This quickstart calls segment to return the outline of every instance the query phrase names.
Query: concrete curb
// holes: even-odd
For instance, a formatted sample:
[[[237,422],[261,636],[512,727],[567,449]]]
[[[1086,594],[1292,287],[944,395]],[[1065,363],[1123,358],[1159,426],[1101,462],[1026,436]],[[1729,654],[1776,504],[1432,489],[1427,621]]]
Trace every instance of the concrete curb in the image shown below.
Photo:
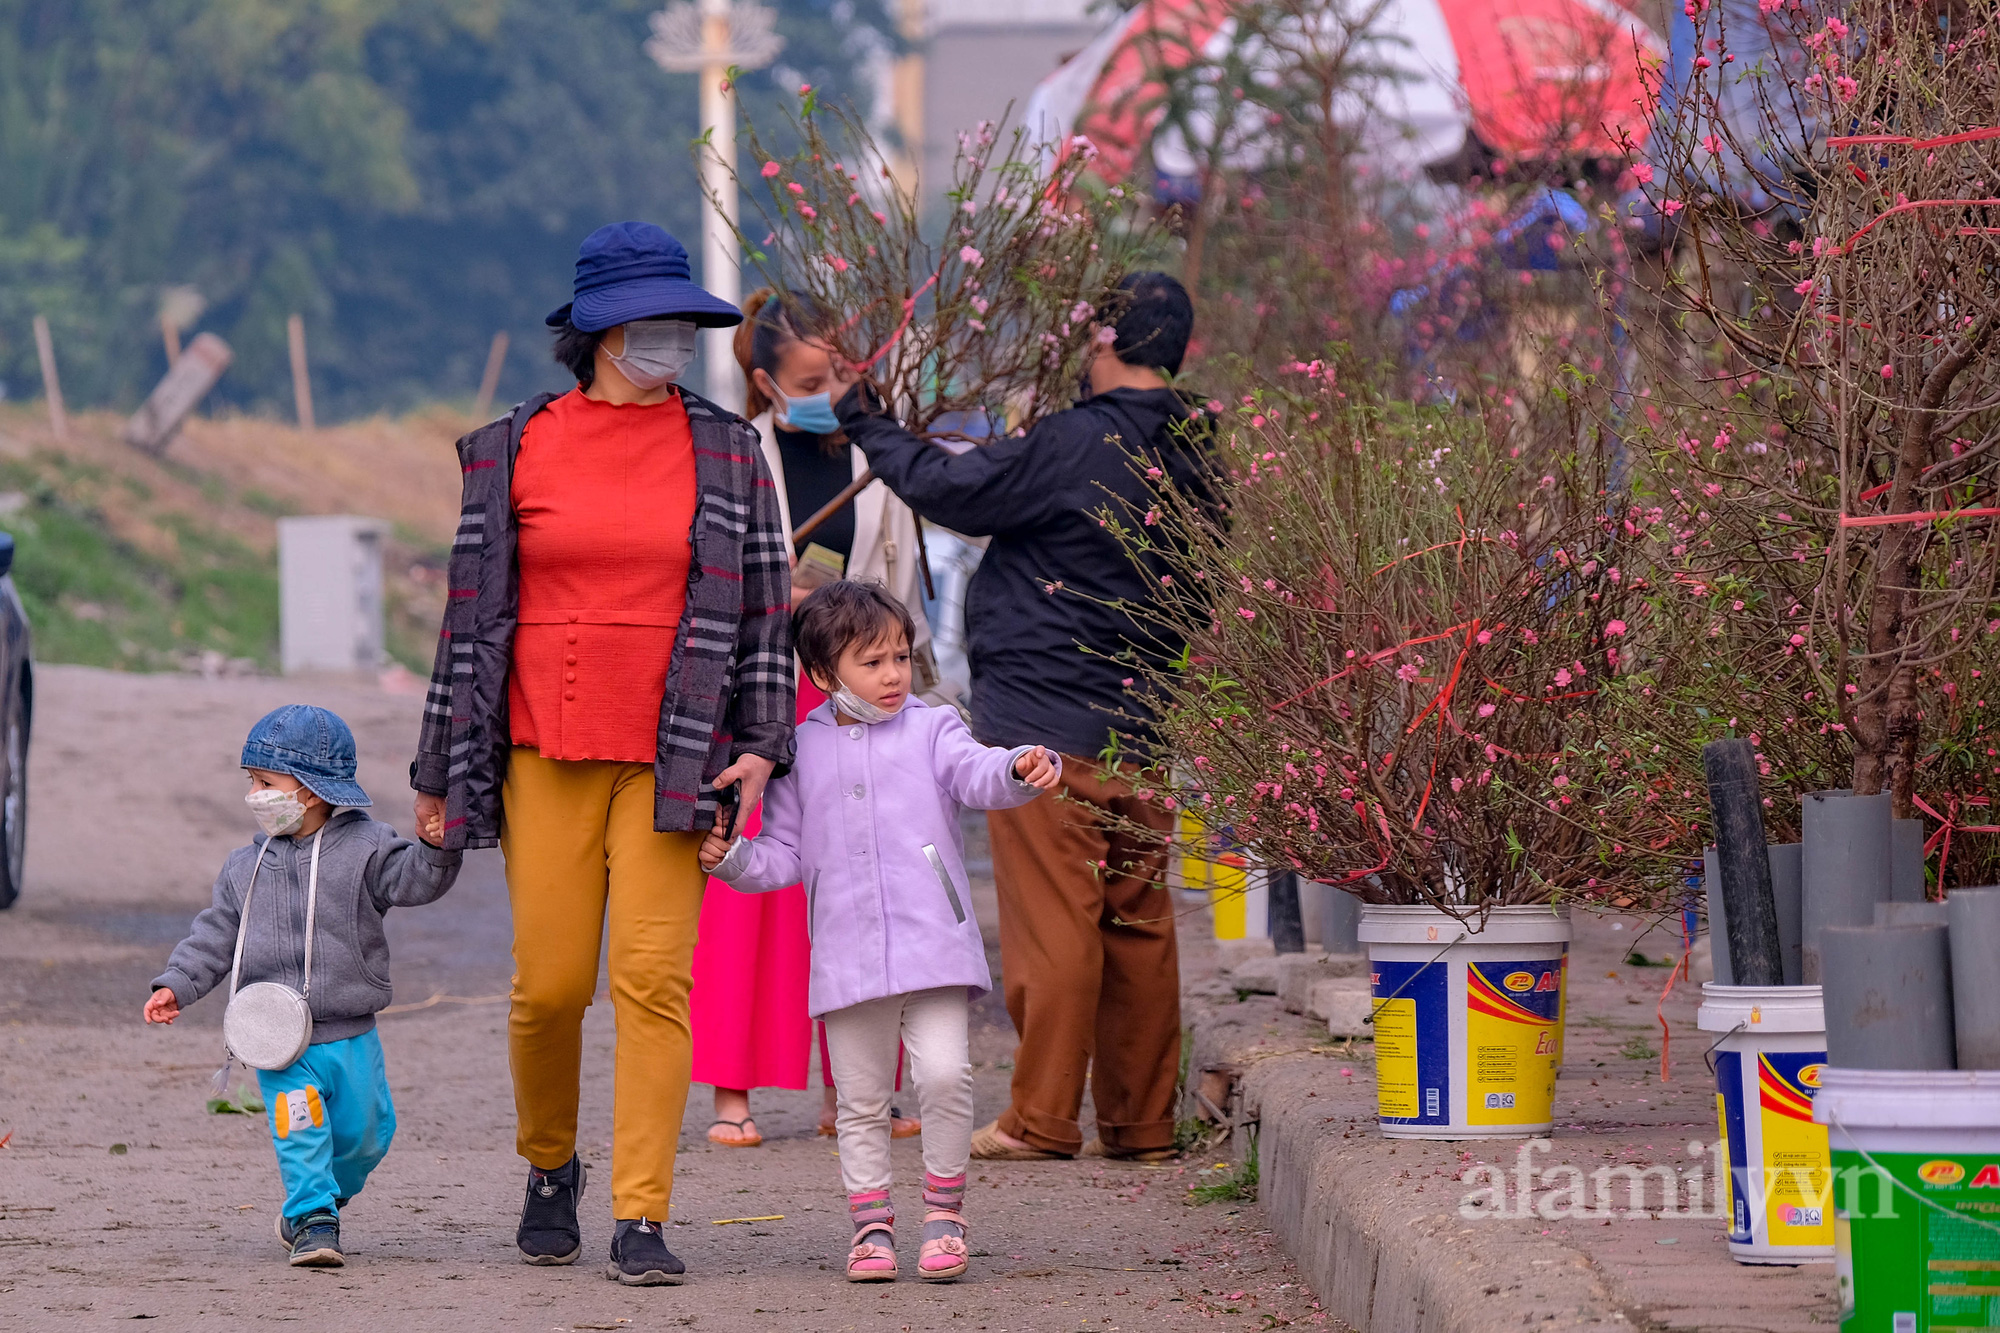
[[[1671,970],[1639,955],[1674,946],[1638,919],[1580,916],[1571,953],[1569,1015],[1551,1139],[1387,1140],[1377,1132],[1372,1043],[1341,1039],[1308,1017],[1286,1012],[1281,999],[1218,986],[1190,993],[1186,1008],[1193,1030],[1190,1068],[1235,1127],[1230,1147],[1240,1165],[1256,1143],[1260,1200],[1275,1231],[1328,1312],[1362,1333],[1490,1333],[1503,1329],[1631,1328],[1651,1333],[1812,1333],[1839,1323],[1831,1265],[1749,1266],[1730,1260],[1716,1182],[1714,1083],[1700,1057],[1710,1040],[1694,1028],[1699,989],[1692,979],[1667,988]],[[1561,1171],[1606,1181],[1598,1201],[1583,1209],[1559,1207]],[[1484,1211],[1477,1201],[1496,1177],[1506,1201],[1497,1211]],[[1614,1178],[1645,1178],[1655,1183],[1612,1189]],[[1662,1053],[1671,1035],[1671,1077]]]
[[[1539,1237],[1515,1237],[1505,1228],[1470,1226],[1455,1212],[1461,1189],[1455,1174],[1430,1159],[1456,1156],[1457,1144],[1395,1143],[1375,1131],[1373,1070],[1368,1063],[1328,1057],[1324,1030],[1258,996],[1234,1005],[1204,1005],[1194,1019],[1191,1069],[1233,1067],[1240,1071],[1231,1145],[1239,1164],[1247,1159],[1254,1138],[1259,1159],[1259,1196],[1274,1230],[1327,1311],[1363,1333],[1490,1333],[1501,1328],[1657,1327],[1619,1312],[1584,1253]]]

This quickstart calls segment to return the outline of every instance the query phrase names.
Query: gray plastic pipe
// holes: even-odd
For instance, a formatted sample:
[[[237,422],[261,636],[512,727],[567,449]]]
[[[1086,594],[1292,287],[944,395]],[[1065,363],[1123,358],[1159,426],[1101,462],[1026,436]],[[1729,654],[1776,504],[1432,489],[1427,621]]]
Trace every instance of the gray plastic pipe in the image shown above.
[[[1923,901],[1927,898],[1924,847],[1925,837],[1923,820],[1917,818],[1892,820],[1891,837],[1891,901],[1915,903]]]
[[[1951,891],[1945,905],[1948,910],[1958,1069],[2000,1070],[2000,886],[1962,887]]]
[[[1761,801],[1754,747],[1748,739],[1729,739],[1707,743],[1702,751],[1715,837],[1732,976],[1736,985],[1769,986],[1783,985],[1782,949],[1771,882],[1770,863],[1761,814]]]
[[[1715,848],[1711,846],[1704,851],[1704,890],[1714,982],[1721,985],[1734,985],[1733,972],[1730,966],[1725,902],[1721,891],[1718,856]]]
[[[1800,843],[1770,845],[1768,849],[1774,905],[1777,914],[1784,985],[1801,985],[1800,916]],[[1721,895],[1717,851],[1712,846],[1704,852],[1704,884],[1712,963],[1717,984],[1735,985],[1729,959],[1726,908]]]
[[[1355,955],[1363,952],[1358,939],[1358,932],[1360,900],[1347,891],[1330,885],[1314,884],[1307,889],[1320,895],[1320,944],[1327,954]]]
[[[1837,926],[1866,926],[1872,922],[1874,904],[1891,898],[1891,798],[1887,793],[1860,797],[1847,790],[1810,793],[1802,800],[1802,881],[1801,982],[1820,985],[1824,980],[1818,939],[1825,928]]]
[[[1784,985],[1803,985],[1802,961],[1802,844],[1789,843],[1769,846],[1772,886],[1780,940]]]
[[[1946,903],[1938,902],[1913,903],[1894,901],[1875,904],[1873,925],[1880,926],[1935,925],[1948,926],[1948,908]]]
[[[1955,1067],[1951,960],[1944,926],[1825,926],[1820,936],[1828,1059],[1837,1068],[1947,1071]]]

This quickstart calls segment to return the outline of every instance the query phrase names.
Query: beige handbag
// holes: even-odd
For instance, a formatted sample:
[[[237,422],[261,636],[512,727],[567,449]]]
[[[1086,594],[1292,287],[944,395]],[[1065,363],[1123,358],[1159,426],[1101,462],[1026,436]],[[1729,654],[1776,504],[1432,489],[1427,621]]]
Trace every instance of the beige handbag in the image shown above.
[[[242,902],[231,977],[231,991],[223,1021],[225,1044],[234,1058],[250,1068],[269,1071],[284,1069],[298,1060],[311,1043],[313,1024],[309,1001],[316,916],[317,876],[324,825],[314,837],[310,861],[303,987],[299,992],[277,982],[260,982],[238,988],[252,895],[269,841],[260,850]]]

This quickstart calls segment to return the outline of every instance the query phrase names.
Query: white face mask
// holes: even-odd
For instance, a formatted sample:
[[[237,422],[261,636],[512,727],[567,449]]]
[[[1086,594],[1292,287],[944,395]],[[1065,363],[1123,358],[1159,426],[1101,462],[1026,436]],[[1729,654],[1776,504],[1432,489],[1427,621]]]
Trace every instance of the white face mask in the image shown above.
[[[304,821],[307,809],[296,792],[287,792],[272,787],[250,791],[244,798],[261,829],[271,837],[286,836],[296,831]]]
[[[836,678],[836,688],[829,697],[840,712],[863,723],[872,725],[894,718],[900,710],[900,702],[896,710],[886,710],[858,696]]]
[[[696,347],[697,326],[691,321],[676,319],[653,319],[624,323],[624,352],[617,354],[606,353],[610,359],[635,387],[642,390],[653,390],[676,380],[691,361]]]

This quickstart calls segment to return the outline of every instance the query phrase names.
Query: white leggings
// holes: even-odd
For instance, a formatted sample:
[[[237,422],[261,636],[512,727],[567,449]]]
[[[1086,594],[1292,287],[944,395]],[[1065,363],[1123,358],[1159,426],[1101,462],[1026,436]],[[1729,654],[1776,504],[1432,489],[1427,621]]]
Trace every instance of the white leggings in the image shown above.
[[[890,1104],[895,1082],[899,1039],[907,1052],[911,1077],[917,1086],[924,1166],[928,1174],[944,1178],[961,1177],[968,1167],[974,1111],[972,1075],[969,1062],[967,987],[951,986],[880,998],[823,1015],[837,1099],[837,1139],[845,1189],[850,1195],[889,1188],[892,1181]]]

